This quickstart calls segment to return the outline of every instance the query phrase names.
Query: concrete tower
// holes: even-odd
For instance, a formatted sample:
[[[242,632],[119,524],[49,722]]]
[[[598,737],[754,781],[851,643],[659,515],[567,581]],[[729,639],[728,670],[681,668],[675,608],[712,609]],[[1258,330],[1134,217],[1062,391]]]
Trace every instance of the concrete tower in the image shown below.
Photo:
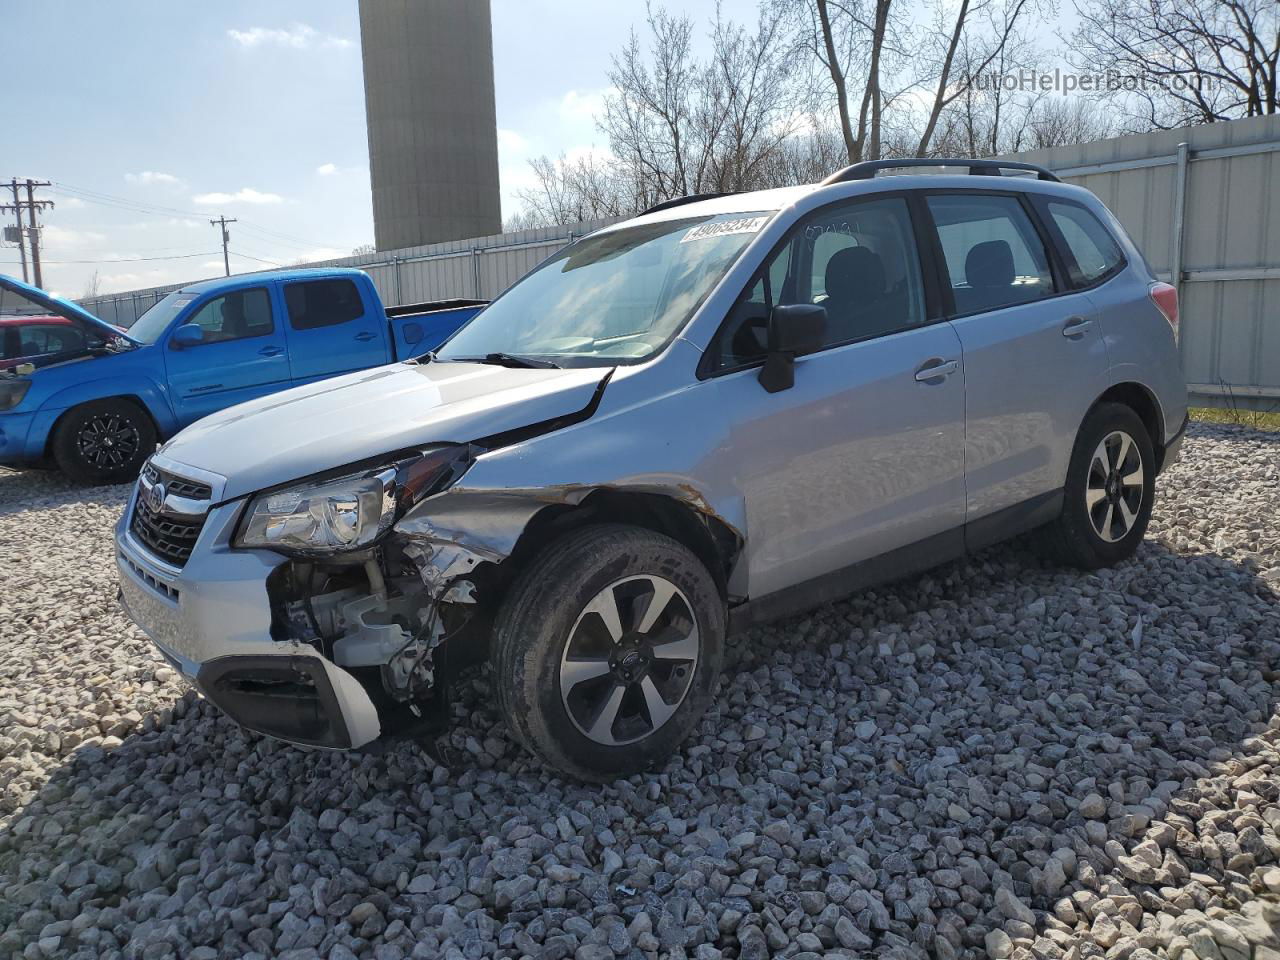
[[[382,250],[500,233],[501,224],[490,8],[489,0],[359,0],[359,7],[376,247]]]

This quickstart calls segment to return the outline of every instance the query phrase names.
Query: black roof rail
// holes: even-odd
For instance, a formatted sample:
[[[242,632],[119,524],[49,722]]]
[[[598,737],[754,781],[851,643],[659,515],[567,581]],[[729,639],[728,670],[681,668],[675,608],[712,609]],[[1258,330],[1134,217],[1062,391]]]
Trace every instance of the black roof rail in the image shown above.
[[[738,191],[728,191],[688,195],[667,200],[654,205],[644,210],[640,215],[644,215],[655,212],[668,209],[687,204],[732,195]]]
[[[888,169],[918,167],[966,167],[970,175],[989,176],[1003,176],[1001,171],[1005,169],[1035,172],[1039,180],[1061,182],[1060,178],[1045,167],[1024,162],[969,158],[900,158],[858,162],[841,170],[822,181],[822,185],[826,185],[874,178],[879,171]]]

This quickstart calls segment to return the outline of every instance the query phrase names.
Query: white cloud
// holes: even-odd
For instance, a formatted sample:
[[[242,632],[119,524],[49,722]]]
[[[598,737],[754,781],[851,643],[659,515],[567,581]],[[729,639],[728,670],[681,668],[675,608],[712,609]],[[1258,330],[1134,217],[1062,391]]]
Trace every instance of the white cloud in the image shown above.
[[[41,243],[46,253],[53,258],[52,251],[77,250],[105,243],[108,238],[104,234],[92,231],[71,229],[52,224],[44,224],[41,229]]]
[[[336,174],[338,169],[336,165],[332,163],[324,163],[317,167],[315,171],[317,175],[324,176],[330,176]]]
[[[277,194],[259,191],[251,188],[245,187],[234,193],[213,192],[192,196],[192,202],[198,205],[213,206],[241,203],[258,205],[271,204],[277,204],[283,202],[283,198]]]
[[[578,123],[586,122],[594,126],[595,118],[603,115],[606,97],[613,88],[608,88],[592,91],[569,90],[560,102],[559,111],[562,119],[569,122]]]
[[[276,46],[295,49],[305,49],[313,47],[324,49],[343,49],[353,46],[353,42],[346,38],[329,35],[323,35],[307,24],[296,23],[287,28],[252,27],[245,30],[231,29],[227,31],[228,36],[243,49],[270,46]]]
[[[499,151],[523,155],[528,153],[529,144],[527,139],[519,133],[513,130],[499,128],[496,133]]]
[[[140,173],[126,173],[123,179],[132,184],[146,186],[158,185],[172,187],[179,187],[183,185],[183,181],[175,175],[154,171],[144,171]]]
[[[61,209],[77,209],[85,207],[84,201],[78,198],[64,195],[57,200],[57,207]]]

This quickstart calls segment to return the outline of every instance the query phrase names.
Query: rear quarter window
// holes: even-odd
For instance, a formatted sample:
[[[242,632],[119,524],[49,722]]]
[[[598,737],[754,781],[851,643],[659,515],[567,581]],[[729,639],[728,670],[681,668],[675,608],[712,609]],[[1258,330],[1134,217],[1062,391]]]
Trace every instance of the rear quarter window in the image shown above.
[[[364,307],[355,283],[349,279],[336,278],[286,284],[284,292],[291,328],[298,330],[307,330],[338,325],[355,319],[363,315]]]
[[[1111,233],[1093,213],[1078,204],[1048,199],[1045,203],[1045,209],[1061,236],[1068,253],[1067,264],[1073,286],[1089,286],[1116,272],[1124,263],[1124,257],[1119,245]]]

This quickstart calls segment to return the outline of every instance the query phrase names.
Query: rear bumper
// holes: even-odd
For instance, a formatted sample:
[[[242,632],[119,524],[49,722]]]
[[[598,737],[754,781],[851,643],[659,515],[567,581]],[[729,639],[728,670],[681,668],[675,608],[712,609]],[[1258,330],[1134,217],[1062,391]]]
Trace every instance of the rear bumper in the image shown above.
[[[381,731],[376,708],[357,678],[305,644],[273,640],[270,634],[271,612],[265,578],[283,559],[270,552],[231,550],[230,541],[240,509],[237,503],[212,508],[189,559],[182,570],[158,560],[132,536],[127,525],[133,509],[132,498],[114,532],[121,604],[131,619],[152,639],[161,654],[213,704],[246,728],[290,742],[330,748],[354,748],[375,739]]]

